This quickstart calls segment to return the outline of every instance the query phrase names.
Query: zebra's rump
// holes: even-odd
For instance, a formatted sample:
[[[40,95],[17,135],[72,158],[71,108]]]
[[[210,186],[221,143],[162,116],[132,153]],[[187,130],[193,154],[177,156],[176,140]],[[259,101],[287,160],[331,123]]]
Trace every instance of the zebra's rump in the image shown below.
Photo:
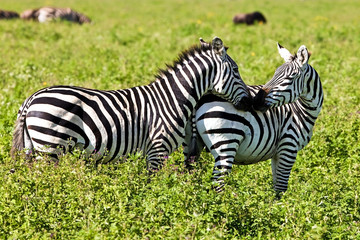
[[[80,146],[88,153],[97,153],[106,154],[109,160],[131,152],[131,149],[143,149],[144,143],[137,140],[147,135],[145,126],[144,131],[138,131],[134,129],[137,125],[139,130],[140,122],[145,120],[144,117],[137,118],[139,114],[135,108],[130,106],[130,101],[127,102],[123,92],[112,92],[65,86],[56,86],[41,90],[34,94],[26,103],[22,114],[26,114],[26,122],[29,134],[34,144],[35,149],[47,146],[51,148],[47,151],[54,151],[54,148],[60,147],[69,150],[76,146]],[[140,103],[137,104],[141,107]]]
[[[199,108],[196,113],[197,128],[199,135],[203,138],[205,142],[209,141],[212,145],[210,150],[225,146],[227,147],[218,151],[221,152],[232,152],[232,155],[235,155],[235,164],[239,164],[243,165],[250,164],[265,160],[270,158],[275,154],[276,148],[276,144],[272,144],[277,140],[279,128],[270,127],[271,124],[275,122],[274,119],[270,120],[269,112],[265,113],[250,111],[240,111],[235,109],[232,104],[225,102],[221,102],[213,101],[209,98],[207,102],[202,104]]]

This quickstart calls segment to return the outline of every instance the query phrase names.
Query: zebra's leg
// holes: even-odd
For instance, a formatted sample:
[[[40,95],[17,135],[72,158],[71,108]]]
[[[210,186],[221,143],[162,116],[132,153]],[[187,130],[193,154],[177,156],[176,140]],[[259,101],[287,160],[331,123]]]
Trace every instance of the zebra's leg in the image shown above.
[[[146,152],[146,155],[147,169],[149,172],[151,174],[160,170],[164,164],[164,160],[168,158],[169,152],[170,152],[162,142],[163,141],[156,141],[155,143],[150,146],[149,151]]]
[[[281,153],[272,158],[272,169],[274,188],[278,197],[281,197],[281,193],[287,192],[286,191],[288,186],[288,182],[290,175],[291,170],[295,162],[297,154],[297,152],[292,153],[288,151],[285,153]]]
[[[185,130],[185,136],[183,144],[183,151],[184,157],[185,167],[189,170],[193,169],[193,164],[199,157],[203,148],[204,148],[204,144],[201,138],[200,138],[196,128],[195,115],[195,109],[194,111],[191,118],[191,119],[187,124]]]
[[[56,143],[52,143],[48,142],[44,144],[42,143],[32,142],[33,150],[33,157],[34,155],[37,160],[43,159],[47,159],[53,162],[58,162],[60,158],[66,154],[67,153],[73,153],[74,147],[75,145],[79,145],[81,144],[77,144],[71,137],[68,139],[57,139]]]
[[[201,153],[204,148],[205,145],[201,138],[197,135],[196,137],[192,137],[191,142],[189,148],[189,152],[186,160],[185,161],[186,166],[190,171],[193,167],[193,165],[199,158]]]
[[[192,122],[193,121],[189,120],[186,125],[185,128],[185,136],[182,145],[183,147],[184,161],[186,168],[190,167],[188,165],[190,157],[189,154],[189,148],[191,147],[192,135]]]
[[[215,163],[213,171],[213,178],[214,188],[217,192],[221,192],[225,184],[224,179],[225,176],[231,172],[235,157],[236,151],[237,150],[239,146],[239,142],[236,140],[228,141],[224,140],[226,141],[218,142],[217,144],[213,144],[210,148],[211,152],[215,159]]]
[[[161,157],[155,156],[157,157],[151,157],[147,156],[146,161],[146,167],[150,174],[150,175],[156,172],[161,169],[162,165],[162,162]]]

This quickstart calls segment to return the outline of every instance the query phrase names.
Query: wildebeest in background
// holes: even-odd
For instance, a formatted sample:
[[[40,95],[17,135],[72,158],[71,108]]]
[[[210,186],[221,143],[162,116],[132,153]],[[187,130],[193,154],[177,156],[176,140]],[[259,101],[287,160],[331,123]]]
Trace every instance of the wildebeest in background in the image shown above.
[[[19,18],[19,14],[17,12],[11,11],[1,10],[0,8],[0,19],[8,19]]]
[[[92,21],[88,17],[75,11],[70,8],[66,8],[46,7],[41,7],[43,8],[25,10],[21,15],[22,19],[39,21],[40,22],[45,22],[50,21],[54,19],[58,19],[65,20],[78,23],[80,24],[85,23],[89,23]]]
[[[233,22],[236,24],[245,23],[248,25],[253,25],[256,21],[264,23],[266,23],[266,20],[263,14],[257,11],[256,12],[250,13],[244,13],[238,14],[233,17]]]

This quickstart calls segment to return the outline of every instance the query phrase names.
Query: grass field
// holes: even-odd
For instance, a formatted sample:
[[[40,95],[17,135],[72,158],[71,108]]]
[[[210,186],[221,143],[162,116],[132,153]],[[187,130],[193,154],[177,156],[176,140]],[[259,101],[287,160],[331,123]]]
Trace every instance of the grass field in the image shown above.
[[[233,239],[360,239],[360,74],[359,70],[360,42],[360,0],[309,1],[287,0],[267,1],[193,0],[83,1],[1,0],[1,9],[20,11],[46,5],[63,7],[68,6],[91,17],[94,24],[84,26],[59,22],[43,24],[18,20],[0,22],[0,239]],[[248,166],[235,166],[223,193],[217,194],[210,188],[213,160],[211,154],[203,153],[192,174],[184,170],[181,149],[170,156],[165,167],[148,182],[144,159],[137,155],[132,156],[124,163],[96,167],[79,160],[79,154],[67,155],[56,164],[40,160],[31,162],[21,159],[14,161],[9,156],[13,129],[18,109],[25,98],[37,90],[47,86],[63,84],[102,89],[118,89],[147,84],[152,81],[158,70],[174,60],[181,51],[198,42],[199,36],[209,41],[215,36],[220,36],[229,48],[228,53],[238,63],[241,76],[247,84],[263,84],[271,78],[274,71],[282,62],[276,48],[277,41],[294,53],[303,43],[312,53],[309,63],[317,70],[321,78],[325,94],[323,109],[316,123],[312,140],[299,154],[291,175],[288,190],[280,200],[276,200],[272,185],[270,161]],[[231,24],[233,15],[240,12],[250,12],[260,10],[268,20],[268,24],[249,26]]]

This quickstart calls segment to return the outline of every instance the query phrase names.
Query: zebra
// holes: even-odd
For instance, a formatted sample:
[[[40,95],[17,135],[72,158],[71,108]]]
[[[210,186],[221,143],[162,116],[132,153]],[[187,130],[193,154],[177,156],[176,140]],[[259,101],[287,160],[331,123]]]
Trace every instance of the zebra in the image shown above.
[[[31,158],[33,151],[46,153],[56,159],[59,154],[70,152],[75,148],[81,149],[97,163],[105,163],[118,160],[136,152],[140,152],[146,157],[148,170],[157,170],[161,167],[163,160],[181,144],[185,135],[185,126],[189,119],[198,100],[206,93],[211,92],[229,101],[238,109],[245,109],[251,106],[251,96],[238,71],[238,67],[227,53],[221,38],[215,37],[210,44],[200,38],[200,44],[192,47],[182,53],[172,66],[168,65],[166,70],[160,70],[156,77],[155,81],[147,85],[135,87],[127,89],[104,91],[71,86],[53,86],[38,91],[25,100],[19,110],[13,136],[12,156],[16,157],[18,151],[24,149],[27,157]]]
[[[80,24],[87,23],[91,23],[91,19],[86,16],[69,8],[44,7],[41,8],[26,10],[21,14],[21,18],[23,19],[30,20],[35,20],[41,22],[41,23],[51,21],[49,20],[58,19],[65,20],[78,23]]]
[[[232,105],[213,95],[204,96],[198,103],[192,125],[188,125],[184,146],[185,164],[189,167],[192,161],[196,160],[205,145],[215,158],[215,165],[213,171],[214,190],[222,191],[224,184],[224,176],[230,172],[233,164],[244,165],[257,163],[271,158],[272,171],[274,188],[278,195],[287,190],[290,173],[298,152],[308,144],[312,136],[313,127],[322,107],[323,99],[323,91],[319,76],[315,69],[308,64],[309,56],[308,50],[304,45],[300,47],[296,55],[292,55],[287,49],[278,44],[278,50],[285,63],[277,68],[272,79],[264,85],[254,86],[248,86],[253,97],[253,110],[247,111],[236,110]]]

